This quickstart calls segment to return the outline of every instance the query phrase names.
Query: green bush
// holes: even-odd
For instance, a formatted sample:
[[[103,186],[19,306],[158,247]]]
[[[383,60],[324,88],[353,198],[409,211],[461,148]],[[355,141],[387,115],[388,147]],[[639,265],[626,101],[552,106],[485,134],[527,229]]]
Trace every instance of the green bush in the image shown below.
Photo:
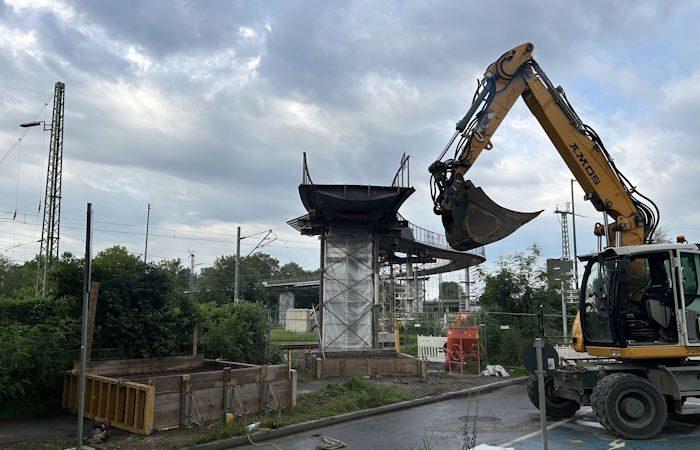
[[[252,303],[231,303],[218,306],[214,303],[202,305],[203,317],[203,323],[200,329],[202,333],[202,338],[199,343],[199,349],[208,358],[215,359],[220,358],[225,360],[255,364],[280,363],[283,359],[279,345],[268,345],[267,338],[268,321],[267,310],[262,304]]]
[[[5,420],[36,416],[59,409],[63,382],[63,373],[71,364],[69,349],[76,344],[75,339],[78,323],[59,320],[49,324],[31,326],[21,325],[3,326],[0,330],[0,420]]]

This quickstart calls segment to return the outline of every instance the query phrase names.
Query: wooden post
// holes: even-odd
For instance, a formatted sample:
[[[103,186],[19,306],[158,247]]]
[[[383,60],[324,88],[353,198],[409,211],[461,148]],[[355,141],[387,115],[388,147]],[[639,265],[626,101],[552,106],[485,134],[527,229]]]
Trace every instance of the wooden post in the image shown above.
[[[266,412],[267,398],[269,394],[267,391],[266,386],[267,373],[268,369],[267,365],[262,365],[260,373],[260,412]]]
[[[99,287],[99,282],[91,282],[91,290],[89,299],[88,314],[87,336],[86,345],[86,362],[90,361],[90,357],[93,338],[96,309]]]
[[[193,333],[193,340],[192,355],[195,356],[197,355],[197,351],[198,331],[198,327],[195,327]]]
[[[191,407],[189,395],[191,390],[190,375],[181,375],[181,386],[180,409],[180,425],[187,427],[189,427],[191,423]]]

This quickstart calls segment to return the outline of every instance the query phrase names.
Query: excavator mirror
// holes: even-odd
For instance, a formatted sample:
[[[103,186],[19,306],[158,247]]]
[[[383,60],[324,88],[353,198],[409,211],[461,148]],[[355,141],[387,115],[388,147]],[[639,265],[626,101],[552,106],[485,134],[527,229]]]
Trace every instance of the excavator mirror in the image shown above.
[[[543,211],[528,213],[522,213],[504,208],[497,204],[486,195],[480,187],[476,187],[467,179],[455,198],[451,214],[442,215],[442,219],[448,243],[456,250],[463,251],[469,250],[495,242],[508,236],[526,223],[538,216]]]
[[[628,259],[622,259],[618,261],[616,271],[618,272],[617,279],[618,283],[628,283],[631,279],[631,261]]]

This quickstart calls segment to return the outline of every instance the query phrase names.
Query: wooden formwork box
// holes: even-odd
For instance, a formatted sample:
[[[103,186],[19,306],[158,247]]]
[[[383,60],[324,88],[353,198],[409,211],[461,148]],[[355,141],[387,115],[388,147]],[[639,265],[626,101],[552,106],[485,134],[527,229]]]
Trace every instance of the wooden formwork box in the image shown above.
[[[189,426],[194,422],[220,419],[226,410],[242,415],[261,411],[261,405],[271,408],[296,406],[297,379],[296,372],[287,365],[261,366],[222,361],[204,360],[202,356],[186,357],[178,357],[96,362],[89,362],[86,368],[86,380],[84,410],[84,417],[98,421],[109,421],[112,426],[140,434],[149,434],[155,429],[166,429],[181,426]],[[62,405],[74,412],[78,411],[79,381],[79,362],[76,369],[65,372]],[[112,376],[128,373],[127,379],[138,379],[145,382],[133,382]],[[162,375],[148,377],[147,382],[138,374],[149,374],[160,371]],[[188,373],[167,374],[173,371]]]
[[[330,377],[344,377],[352,375],[369,376],[412,376],[427,377],[427,370],[425,362],[404,354],[399,354],[401,357],[373,358],[358,358],[344,359],[338,358],[326,359],[316,358],[314,361],[314,372],[317,379],[322,379]]]

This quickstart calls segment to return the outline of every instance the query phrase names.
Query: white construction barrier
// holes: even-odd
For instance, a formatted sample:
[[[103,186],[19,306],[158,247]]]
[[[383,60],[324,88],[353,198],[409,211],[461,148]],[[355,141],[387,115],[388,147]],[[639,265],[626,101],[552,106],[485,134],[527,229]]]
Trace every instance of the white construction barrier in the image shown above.
[[[421,359],[432,362],[439,363],[445,362],[444,346],[447,341],[447,337],[441,336],[425,336],[417,335],[418,343],[418,357]]]

